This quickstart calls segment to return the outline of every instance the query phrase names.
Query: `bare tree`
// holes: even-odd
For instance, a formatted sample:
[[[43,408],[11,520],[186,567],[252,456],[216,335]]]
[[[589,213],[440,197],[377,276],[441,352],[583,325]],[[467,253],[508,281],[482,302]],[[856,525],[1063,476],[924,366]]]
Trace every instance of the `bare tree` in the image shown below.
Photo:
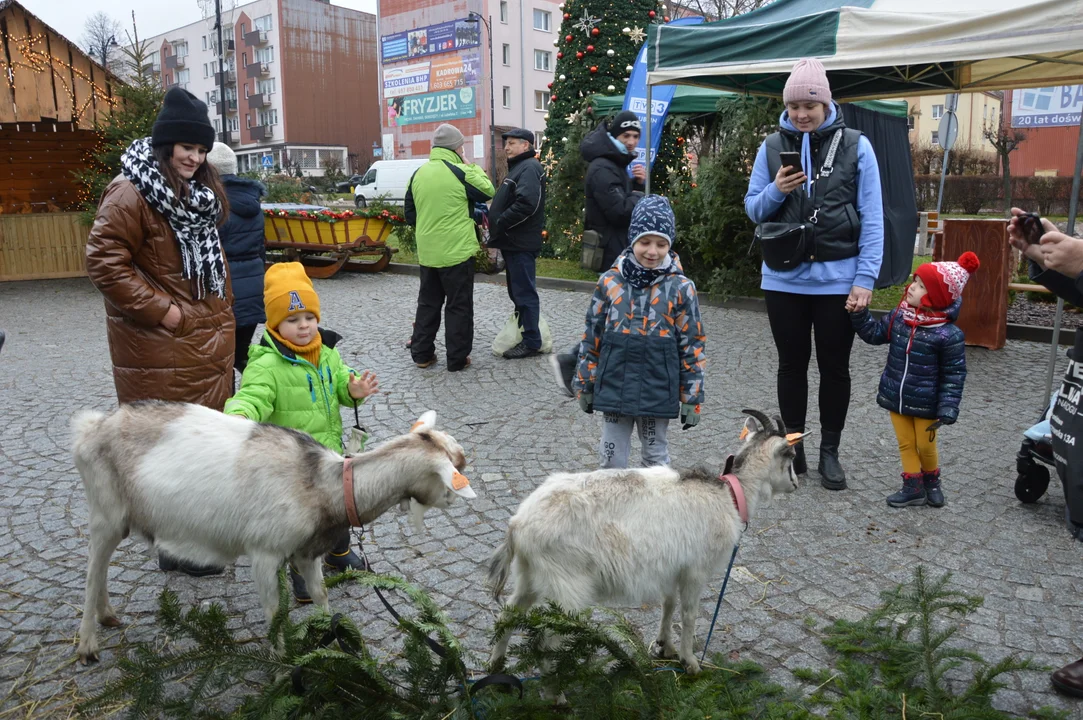
[[[86,20],[82,42],[84,46],[93,59],[111,71],[117,72],[119,59],[119,48],[117,37],[121,32],[121,23],[101,11],[97,11]]]
[[[768,4],[772,0],[669,0],[665,3],[669,9],[671,17],[676,18],[693,15],[700,15],[711,21],[729,18],[749,12]]]
[[[1012,199],[1010,165],[1010,154],[1027,138],[1027,134],[1024,130],[1011,128],[1009,123],[1002,119],[999,123],[995,121],[983,127],[983,136],[993,147],[1000,161],[1002,171],[1004,187],[1005,210],[1012,208]]]

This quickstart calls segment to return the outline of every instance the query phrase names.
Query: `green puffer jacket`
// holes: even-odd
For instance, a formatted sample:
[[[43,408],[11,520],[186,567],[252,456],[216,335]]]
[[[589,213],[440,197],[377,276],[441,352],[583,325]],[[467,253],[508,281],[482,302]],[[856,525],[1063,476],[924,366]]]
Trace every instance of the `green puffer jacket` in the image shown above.
[[[474,257],[479,250],[473,217],[474,203],[489,201],[496,191],[490,180],[479,166],[465,163],[453,150],[435,147],[431,150],[429,161],[418,169],[410,180],[405,199],[405,216],[408,223],[415,226],[418,263],[423,266],[438,268],[454,266]]]
[[[225,403],[225,413],[301,431],[310,435],[321,444],[341,454],[345,452],[342,440],[343,427],[339,405],[352,406],[356,401],[349,395],[348,382],[352,370],[343,361],[335,345],[340,338],[336,332],[320,329],[323,345],[321,349],[318,368],[300,358],[265,331],[260,344],[249,347],[249,360],[243,374],[239,391]]]

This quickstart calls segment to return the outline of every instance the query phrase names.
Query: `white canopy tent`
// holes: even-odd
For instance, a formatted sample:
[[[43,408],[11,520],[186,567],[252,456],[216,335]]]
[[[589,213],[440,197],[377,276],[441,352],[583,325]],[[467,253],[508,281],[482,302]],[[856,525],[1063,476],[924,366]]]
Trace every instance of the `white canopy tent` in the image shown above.
[[[759,95],[780,96],[793,62],[803,57],[817,57],[826,67],[834,98],[841,100],[875,99],[914,95],[1083,84],[1083,0],[775,0],[759,10],[718,22],[684,26],[653,25],[649,28],[647,106],[651,108],[651,85],[688,84]],[[1083,161],[1083,125],[1081,121],[1067,232],[1074,233]],[[1063,305],[1058,300],[1044,408],[1052,388]],[[646,144],[650,145],[648,122]]]

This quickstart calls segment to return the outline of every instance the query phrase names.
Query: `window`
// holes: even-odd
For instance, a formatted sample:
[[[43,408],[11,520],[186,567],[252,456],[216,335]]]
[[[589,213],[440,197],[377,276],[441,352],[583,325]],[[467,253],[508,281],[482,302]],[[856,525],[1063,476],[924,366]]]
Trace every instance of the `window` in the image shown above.
[[[180,42],[173,45],[174,53],[178,58],[182,57],[186,57],[188,54],[188,47],[187,42]]]
[[[260,80],[258,83],[258,92],[264,95],[270,95],[276,93],[276,80],[273,78],[265,80]]]
[[[535,70],[547,71],[551,71],[551,53],[546,51],[538,50],[534,50],[534,66]]]
[[[499,4],[499,18],[501,23],[506,24],[508,23],[508,4],[507,0],[501,0]]]
[[[939,146],[939,136],[938,131],[931,131],[931,144],[935,146]]]
[[[535,141],[535,148],[541,148],[544,140],[544,134],[540,131],[534,131]]]
[[[187,69],[177,71],[176,77],[177,83],[181,85],[185,87],[190,80],[190,71]]]
[[[503,86],[502,91],[502,107],[507,108],[511,108],[511,88],[508,86]]]
[[[253,21],[253,29],[267,32],[272,29],[272,16],[268,14],[258,18]]]
[[[251,115],[246,113],[246,127],[248,128],[252,128]]]
[[[205,52],[208,49],[208,45],[207,36],[205,35],[203,36],[202,37],[202,48]]]
[[[534,29],[546,32],[551,32],[551,13],[547,11],[537,9],[533,9],[533,25]]]
[[[987,120],[988,118],[988,105],[986,104],[983,108],[983,121]]]
[[[510,66],[511,54],[511,50],[510,45],[505,43],[506,44],[502,44],[502,64],[505,66]]]
[[[535,91],[535,110],[544,112],[548,110],[550,102],[550,96],[547,92],[539,91]]]
[[[205,78],[209,77],[209,67],[207,63],[203,63],[202,68],[203,66],[203,77]]]
[[[240,124],[238,116],[227,116],[227,128],[231,131],[239,131]]]
[[[265,48],[260,48],[255,51],[255,62],[272,63],[274,59],[273,47],[269,47]]]
[[[206,100],[206,105],[211,106],[218,102],[218,90],[207,92],[205,94]]]
[[[914,130],[915,124],[915,120],[913,115],[907,115],[907,124],[908,130]]]
[[[940,120],[944,113],[944,105],[940,104],[934,104],[932,107],[932,120]]]
[[[277,109],[271,109],[269,110],[262,110],[258,112],[259,124],[265,126],[278,124]]]
[[[155,51],[147,54],[147,63],[151,65],[152,69],[156,71],[160,69],[159,51]]]

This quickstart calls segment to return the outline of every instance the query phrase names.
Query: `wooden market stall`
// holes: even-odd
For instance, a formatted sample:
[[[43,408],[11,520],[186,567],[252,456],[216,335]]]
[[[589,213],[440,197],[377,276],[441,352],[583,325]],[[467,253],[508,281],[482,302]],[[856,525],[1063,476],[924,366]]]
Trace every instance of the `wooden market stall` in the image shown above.
[[[105,120],[117,101],[114,92],[120,80],[86,55],[76,44],[56,32],[15,0],[0,0],[0,163],[0,281],[80,276],[85,274],[83,254],[87,231],[77,211],[87,192],[72,173],[84,168],[100,140],[93,128]]]

